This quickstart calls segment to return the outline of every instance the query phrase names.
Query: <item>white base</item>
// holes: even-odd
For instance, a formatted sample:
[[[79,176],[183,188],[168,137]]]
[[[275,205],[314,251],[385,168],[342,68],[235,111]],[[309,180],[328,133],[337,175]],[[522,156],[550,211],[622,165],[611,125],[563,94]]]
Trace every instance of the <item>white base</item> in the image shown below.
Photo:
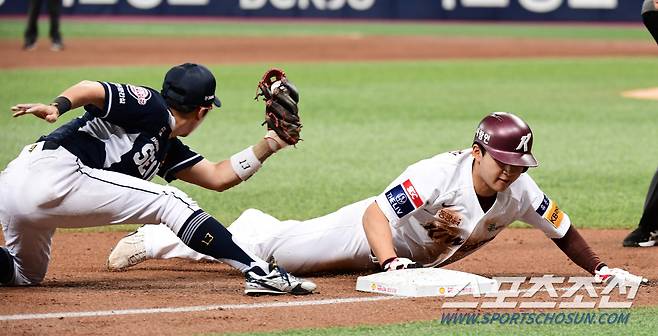
[[[417,297],[425,297],[436,296],[453,297],[457,295],[482,295],[488,293],[496,292],[499,286],[495,280],[469,273],[438,268],[422,268],[420,269],[409,269],[371,274],[371,275],[358,277],[356,287],[357,291],[376,293],[400,296]]]

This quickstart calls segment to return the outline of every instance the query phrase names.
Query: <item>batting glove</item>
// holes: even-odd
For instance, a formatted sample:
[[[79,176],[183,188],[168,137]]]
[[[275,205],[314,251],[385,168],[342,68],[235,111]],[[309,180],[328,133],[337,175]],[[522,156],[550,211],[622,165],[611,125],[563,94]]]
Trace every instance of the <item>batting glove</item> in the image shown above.
[[[640,276],[634,275],[622,269],[616,268],[611,268],[604,266],[595,271],[594,279],[596,283],[607,283],[613,280],[618,281],[620,285],[627,286],[639,285],[648,283],[648,279],[644,278]]]
[[[383,270],[387,272],[388,271],[417,268],[422,268],[422,265],[411,260],[406,258],[400,258],[396,257],[394,258],[390,258],[385,261],[382,265]]]

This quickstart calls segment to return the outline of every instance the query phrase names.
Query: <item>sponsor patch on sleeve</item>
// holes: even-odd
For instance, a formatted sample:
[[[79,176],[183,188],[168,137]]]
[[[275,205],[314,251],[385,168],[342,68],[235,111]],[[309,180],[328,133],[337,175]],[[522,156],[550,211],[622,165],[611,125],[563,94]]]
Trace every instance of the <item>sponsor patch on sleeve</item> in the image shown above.
[[[556,202],[552,201],[545,194],[542,201],[536,210],[536,212],[550,223],[556,228],[559,228],[564,217],[564,213],[560,210]]]
[[[141,86],[127,85],[130,95],[136,100],[139,105],[145,105],[147,102],[151,97],[151,92],[147,89]]]
[[[423,203],[422,199],[409,179],[400,184],[395,186],[386,192],[385,195],[390,205],[400,219],[401,218],[410,213],[422,205]]]

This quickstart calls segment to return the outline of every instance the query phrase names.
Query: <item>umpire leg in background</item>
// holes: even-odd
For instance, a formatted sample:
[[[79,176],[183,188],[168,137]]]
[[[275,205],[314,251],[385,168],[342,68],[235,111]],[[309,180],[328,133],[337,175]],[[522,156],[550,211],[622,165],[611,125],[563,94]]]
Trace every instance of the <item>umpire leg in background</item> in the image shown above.
[[[658,10],[656,7],[655,0],[645,0],[643,4],[642,11],[642,16],[643,22],[646,27],[653,37],[658,45]]]
[[[27,25],[24,37],[24,41],[23,50],[31,50],[35,48],[38,35],[38,20],[41,10],[43,4],[43,0],[30,0],[28,7],[28,18]],[[62,39],[60,29],[60,19],[62,0],[47,0],[47,6],[49,14],[50,24],[50,36],[52,44],[51,50],[56,51],[63,49]]]
[[[623,246],[628,247],[648,247],[656,245],[658,238],[658,169],[654,175],[649,188],[645,203],[643,212],[638,227],[625,238],[623,242]]]
[[[27,25],[24,37],[24,44],[23,49],[29,50],[34,49],[38,35],[38,19],[40,12],[42,6],[43,0],[30,0],[28,7],[28,18]]]
[[[50,20],[50,36],[52,43],[51,50],[56,51],[63,49],[62,39],[60,29],[60,16],[61,12],[62,0],[48,0],[48,8]]]

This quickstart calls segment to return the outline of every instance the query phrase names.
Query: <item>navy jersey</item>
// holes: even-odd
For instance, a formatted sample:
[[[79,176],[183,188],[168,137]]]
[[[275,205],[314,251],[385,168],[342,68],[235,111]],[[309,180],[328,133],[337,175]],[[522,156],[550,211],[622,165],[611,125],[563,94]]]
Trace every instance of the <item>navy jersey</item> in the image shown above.
[[[176,173],[201,161],[203,157],[191,150],[177,138],[169,139],[175,120],[169,111],[163,98],[158,92],[150,88],[105,82],[101,82],[105,91],[105,105],[102,110],[93,105],[85,106],[86,114],[73,120],[40,139],[56,142],[78,157],[86,165],[90,167],[118,172],[149,181],[156,173],[169,182],[173,180]]]

